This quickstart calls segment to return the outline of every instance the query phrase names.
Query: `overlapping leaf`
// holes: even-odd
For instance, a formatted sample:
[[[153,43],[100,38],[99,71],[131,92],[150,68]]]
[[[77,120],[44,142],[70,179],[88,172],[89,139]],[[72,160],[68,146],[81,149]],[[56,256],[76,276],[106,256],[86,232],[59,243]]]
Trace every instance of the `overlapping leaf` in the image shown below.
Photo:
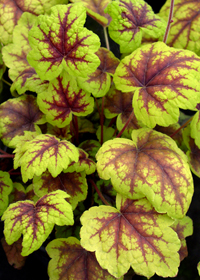
[[[120,45],[120,53],[130,53],[136,49],[141,45],[142,37],[143,32],[148,34],[153,37],[158,38],[165,32],[166,27],[166,23],[163,19],[156,15],[154,13],[151,7],[145,1],[141,0],[117,0],[110,3],[105,10],[112,18],[112,20],[108,28],[110,37],[116,42]]]
[[[94,72],[100,63],[99,59],[95,53],[101,45],[97,35],[83,27],[86,19],[86,11],[83,5],[79,3],[75,4],[63,5],[57,5],[51,8],[51,16],[43,15],[39,16],[35,25],[29,33],[29,41],[32,48],[27,57],[28,61],[34,68],[42,80],[51,80],[59,76],[63,69],[73,76],[81,76],[86,78],[88,74]]]
[[[6,68],[6,67],[3,61],[2,56],[2,46],[0,43],[0,80],[1,80]]]
[[[100,179],[96,184],[98,188],[101,192],[103,196],[108,202],[109,203],[113,206],[115,206],[116,192],[111,183],[110,180],[107,181]],[[103,203],[101,199],[99,197],[97,193],[94,194],[94,199],[97,204],[102,205]]]
[[[23,13],[23,12],[27,12],[31,13],[35,15],[43,14],[47,12],[48,13],[51,7],[57,4],[61,4],[69,2],[66,0],[36,0],[32,1],[32,0],[21,1],[19,2],[15,0],[2,0],[0,4],[0,41],[5,45],[12,43],[12,36],[13,30],[18,21]]]
[[[28,141],[25,145],[24,149],[26,150],[20,159],[21,171],[23,180],[25,183],[28,179],[32,179],[34,175],[40,176],[42,173],[48,169],[48,170],[54,178],[70,165],[69,164],[73,161],[78,161],[79,154],[77,148],[70,142],[66,140],[61,140],[52,135],[46,134],[42,134],[37,136],[32,140]]]
[[[45,114],[48,122],[59,127],[64,127],[70,123],[72,119],[72,114],[79,116],[85,116],[89,114],[93,111],[94,103],[94,99],[90,95],[90,93],[84,91],[78,87],[75,79],[64,72],[64,73],[52,81],[50,83],[47,91],[40,93],[37,98],[37,101],[41,111]]]
[[[62,190],[71,196],[66,200],[71,204],[73,210],[75,209],[78,203],[78,202],[82,201],[86,199],[88,186],[87,185],[86,176],[84,172],[80,172],[66,173],[62,172],[55,178],[47,171],[40,176],[38,177],[35,176],[33,180],[33,184],[35,193],[40,197],[49,193],[56,190]]]
[[[11,192],[13,188],[13,183],[10,177],[9,173],[2,171],[0,171],[0,217],[6,209],[8,205],[9,200],[8,197]]]
[[[1,139],[5,145],[10,146],[9,142],[16,136],[23,135],[25,131],[35,131],[40,132],[40,127],[39,129],[38,124],[42,124],[46,122],[45,118],[43,114],[39,109],[37,105],[35,97],[31,95],[25,95],[17,98],[11,99],[6,101],[0,105],[0,116],[1,120],[0,125],[0,133]]]
[[[31,201],[27,200],[25,201],[21,201],[11,204],[4,213],[1,220],[4,220],[4,233],[6,241],[9,245],[16,241],[20,238],[21,234],[23,234],[22,251],[22,256],[28,255],[39,248],[49,235],[53,228],[54,224],[61,225],[73,225],[73,214],[71,206],[68,202],[64,199],[68,197],[67,193],[60,190],[51,193],[44,196],[35,204]]]
[[[101,145],[98,141],[91,139],[90,140],[86,140],[79,145],[79,147],[89,154],[89,158],[90,156],[94,161],[95,159],[95,157],[97,152],[101,146]]]
[[[96,135],[100,143],[101,143],[101,138],[102,136],[101,136],[103,132],[103,142],[102,140],[103,144],[104,142],[114,138],[115,131],[116,130],[112,127],[103,126],[103,130],[102,132],[102,127],[100,126],[98,126],[96,133]]]
[[[200,97],[200,86],[199,82],[200,76],[200,58],[192,52],[187,50],[178,50],[167,46],[162,42],[157,42],[157,43],[145,45],[135,51],[130,55],[124,58],[118,66],[114,75],[114,81],[116,88],[124,92],[133,92],[133,102],[132,104],[136,117],[149,127],[153,128],[157,124],[163,126],[168,126],[178,121],[179,113],[179,108],[186,109],[195,109]]]
[[[34,193],[33,186],[32,184],[30,185],[26,188],[20,183],[14,182],[13,185],[13,189],[9,196],[9,199],[10,203],[16,202],[19,201],[27,200],[31,200],[35,202],[40,198]]]
[[[94,253],[89,252],[82,248],[80,244],[79,240],[73,237],[67,238],[60,238],[52,241],[48,244],[46,248],[47,252],[52,259],[50,260],[48,268],[50,280],[51,279],[59,280],[64,279],[94,280],[92,279],[99,280],[114,280],[115,278],[111,275],[104,269],[102,269],[95,257]],[[118,279],[122,280],[123,278]]]
[[[195,143],[200,150],[200,136],[199,138],[200,132],[200,111],[198,111],[193,117],[193,118],[190,124],[191,131],[190,134],[191,132],[191,137],[194,139]]]
[[[163,134],[147,128],[141,128],[132,132],[132,141],[128,139],[116,139],[105,142],[96,155],[97,161],[97,170],[101,178],[107,180],[111,178],[113,186],[117,192],[129,198],[134,199],[146,196],[158,212],[167,213],[170,217],[177,218],[183,218],[188,209],[193,195],[193,180],[187,160],[186,156],[177,146],[174,140]]]
[[[176,276],[179,264],[179,260],[178,251],[180,247],[180,241],[176,233],[169,227],[174,221],[166,215],[157,213],[146,198],[138,200],[131,200],[123,198],[118,195],[116,203],[118,209],[108,206],[93,207],[83,213],[81,220],[82,226],[80,234],[81,236],[81,245],[87,250],[92,252],[95,251],[96,257],[101,266],[109,271],[113,276],[118,277],[122,276],[127,272],[131,265],[135,272],[149,278],[156,274],[165,277],[171,277]]]
[[[200,7],[200,2],[195,0],[187,1],[189,0],[177,0],[174,2],[173,17],[173,21],[170,25],[170,31],[168,37],[167,44],[173,47],[183,49],[188,49],[195,52],[195,53],[200,54],[200,17],[199,13]],[[167,0],[159,12],[159,16],[167,20],[168,20],[169,11],[171,2],[171,0]]]

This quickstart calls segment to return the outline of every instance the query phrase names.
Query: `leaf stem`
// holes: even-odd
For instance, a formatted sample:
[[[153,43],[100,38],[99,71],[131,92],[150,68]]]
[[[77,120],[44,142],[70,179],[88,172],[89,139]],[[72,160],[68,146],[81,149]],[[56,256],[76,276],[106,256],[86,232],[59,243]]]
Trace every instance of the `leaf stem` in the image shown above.
[[[79,137],[78,124],[78,120],[77,116],[73,115],[73,122],[75,134],[76,143],[78,146],[79,142]]]
[[[174,1],[175,0],[171,0],[170,10],[168,20],[167,26],[163,40],[164,43],[168,42],[167,41],[168,36],[170,28],[170,26],[173,21],[172,19],[173,15]]]
[[[182,129],[186,126],[192,121],[193,117],[192,115],[192,117],[188,119],[185,123],[172,134],[169,136],[172,138]]]
[[[12,154],[10,154],[6,152],[1,149],[0,150],[0,154],[1,152],[0,157],[1,158],[14,158],[14,155]]]
[[[108,36],[106,27],[103,27],[105,40],[106,46],[107,49],[110,50],[110,48]]]
[[[8,82],[3,78],[2,77],[2,81],[6,84],[11,87],[13,85]]]
[[[98,195],[104,204],[110,206],[110,205],[107,200],[106,200],[101,192],[98,188],[94,181],[90,178],[88,178],[88,180],[92,185],[95,189]]]
[[[130,122],[134,115],[134,111],[133,110],[129,117],[127,121],[122,129],[118,134],[116,137],[118,137],[116,138],[120,137]]]
[[[103,131],[104,117],[104,106],[105,98],[103,95],[102,100],[101,113],[100,117],[101,131],[101,146],[103,143]]]

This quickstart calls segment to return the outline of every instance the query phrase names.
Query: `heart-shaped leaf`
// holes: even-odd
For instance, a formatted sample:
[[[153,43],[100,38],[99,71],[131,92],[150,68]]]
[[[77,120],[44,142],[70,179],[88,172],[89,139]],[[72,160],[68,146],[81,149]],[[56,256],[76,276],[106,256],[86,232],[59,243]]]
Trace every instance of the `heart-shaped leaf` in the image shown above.
[[[118,209],[108,206],[93,207],[83,213],[81,217],[82,228],[80,233],[81,239],[81,245],[87,250],[92,252],[95,251],[96,257],[101,267],[106,268],[114,277],[120,277],[126,273],[131,265],[135,272],[149,278],[156,274],[165,277],[171,277],[176,276],[180,260],[179,259],[178,251],[180,247],[180,241],[176,233],[169,227],[174,221],[166,215],[157,213],[153,208],[147,199],[133,200],[125,199],[118,194],[116,204]]]
[[[200,83],[199,85],[200,75],[200,58],[192,52],[187,50],[178,50],[167,46],[162,42],[157,42],[157,43],[145,45],[135,51],[130,55],[125,57],[118,66],[114,75],[114,81],[116,88],[125,92],[134,92],[132,106],[133,106],[136,117],[149,127],[153,128],[157,124],[163,126],[168,126],[178,121],[179,113],[179,108],[186,109],[190,109],[194,110],[199,101]]]
[[[29,41],[32,48],[27,57],[28,61],[34,68],[42,80],[51,80],[59,76],[64,68],[71,76],[81,76],[86,78],[88,74],[94,72],[100,63],[99,59],[95,53],[100,46],[100,42],[98,36],[84,27],[83,28],[86,18],[86,11],[83,5],[79,3],[74,4],[64,5],[57,5],[51,8],[51,15],[42,15],[38,17],[35,25],[29,33]]]
[[[9,173],[2,171],[0,171],[0,217],[6,209],[8,205],[9,200],[8,197],[11,192],[13,188],[13,183],[10,177]]]
[[[166,135],[147,128],[141,128],[132,132],[132,140],[119,138],[105,142],[96,155],[97,161],[97,170],[101,178],[106,180],[110,179],[116,191],[129,198],[134,199],[146,196],[158,212],[165,213],[174,218],[182,218],[186,213],[190,205],[193,193],[193,178],[188,164],[186,155],[178,148],[174,140]]]
[[[44,196],[38,200],[36,204],[28,200],[24,201],[20,201],[12,204],[7,208],[2,217],[2,220],[4,220],[4,233],[6,241],[9,245],[16,241],[20,238],[21,234],[23,234],[22,251],[22,256],[28,255],[39,248],[49,235],[54,227],[54,224],[61,225],[73,225],[73,214],[71,206],[65,199],[65,198],[70,196],[66,194],[67,193],[60,190],[51,193]]]

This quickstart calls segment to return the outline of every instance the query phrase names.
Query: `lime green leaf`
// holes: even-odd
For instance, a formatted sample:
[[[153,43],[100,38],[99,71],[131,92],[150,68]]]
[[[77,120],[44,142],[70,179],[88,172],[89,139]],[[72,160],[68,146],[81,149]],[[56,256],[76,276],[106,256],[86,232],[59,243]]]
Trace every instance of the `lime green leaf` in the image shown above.
[[[141,0],[125,0],[121,1],[113,1],[109,3],[105,11],[113,18],[108,28],[110,37],[116,42],[120,45],[120,53],[130,53],[139,47],[141,44],[143,32],[148,34],[153,37],[158,38],[165,33],[166,26],[166,22],[158,16],[154,14],[152,8],[145,1]]]
[[[186,213],[190,205],[193,193],[193,178],[188,164],[186,155],[178,148],[174,140],[163,134],[147,128],[141,128],[132,132],[132,140],[120,138],[105,142],[96,155],[97,161],[97,170],[101,178],[107,180],[111,178],[113,186],[117,192],[129,198],[134,199],[146,196],[158,212],[165,213],[174,218],[182,218]]]
[[[53,125],[60,127],[64,127],[70,123],[72,119],[72,114],[79,116],[85,116],[89,114],[93,111],[94,103],[94,99],[90,95],[90,94],[85,92],[77,86],[76,80],[72,77],[68,75],[64,72],[58,77],[49,83],[48,90],[38,94],[37,99],[38,104],[40,109],[46,116],[47,121]]]
[[[28,255],[39,248],[49,235],[54,227],[54,224],[61,225],[73,225],[73,214],[71,206],[68,202],[64,201],[66,197],[70,197],[64,192],[59,190],[44,196],[38,200],[36,204],[29,200],[21,201],[11,204],[2,216],[2,220],[4,220],[4,233],[6,241],[9,245],[16,241],[20,238],[21,234],[23,234],[22,252],[22,256]]]
[[[50,260],[48,268],[49,275],[50,279],[54,280],[65,279],[94,280],[92,279],[99,280],[114,280],[115,278],[110,275],[107,271],[101,268],[96,259],[94,253],[88,252],[81,247],[79,240],[73,237],[67,238],[60,238],[52,241],[47,245],[46,250],[52,260]]]
[[[195,143],[200,150],[200,136],[199,138],[200,132],[200,111],[198,111],[193,117],[193,118],[190,124],[191,131],[190,134],[191,132],[191,137],[194,139]]]
[[[114,137],[115,129],[111,127],[109,127],[103,126],[103,142],[104,142],[113,138]],[[96,133],[96,135],[99,141],[101,142],[101,126],[98,126]]]
[[[37,201],[39,197],[35,195],[35,193],[33,189],[33,184],[30,185],[25,189],[23,185],[19,183],[15,182],[13,184],[13,189],[11,193],[10,194],[9,199],[10,203],[13,203],[19,201],[27,200],[31,200],[35,202]]]
[[[94,73],[90,74],[87,79],[81,78],[77,78],[78,83],[80,87],[89,92],[93,94],[94,97],[100,97],[105,96],[109,89],[110,89],[111,81],[111,77],[114,73],[119,63],[119,59],[116,58],[112,52],[104,48],[99,48],[99,49],[96,53],[96,54],[99,58],[101,63]]]
[[[87,251],[96,251],[96,257],[101,267],[107,269],[114,277],[120,277],[126,273],[131,265],[135,272],[149,278],[156,273],[161,276],[166,277],[172,277],[177,274],[179,263],[180,262],[178,252],[180,245],[180,241],[176,233],[169,227],[174,221],[166,215],[157,213],[150,204],[147,199],[133,200],[125,199],[118,195],[116,203],[118,209],[108,206],[93,207],[83,213],[81,217],[82,228],[80,233],[81,239],[81,244]]]
[[[40,127],[39,129],[38,124],[42,124],[46,122],[45,118],[43,114],[39,109],[37,105],[35,97],[31,95],[24,95],[17,98],[10,99],[0,105],[0,120],[1,118],[0,127],[0,135],[1,139],[5,145],[10,145],[9,142],[16,136],[23,135],[25,131],[40,132]]]
[[[6,209],[8,205],[9,200],[8,197],[11,192],[13,188],[13,184],[11,179],[9,173],[1,171],[0,172],[0,217]]]
[[[181,242],[181,247],[179,251],[180,258],[180,262],[181,261],[188,255],[187,246],[185,238],[193,234],[193,225],[192,221],[189,217],[185,216],[184,218],[180,220],[176,220],[171,227],[177,233],[179,238]]]
[[[34,175],[40,176],[43,172],[47,170],[51,173],[54,178],[62,171],[67,168],[71,161],[78,161],[78,150],[73,144],[66,140],[60,140],[54,136],[46,134],[42,134],[37,136],[32,140],[26,143],[25,149],[26,149],[25,153],[21,156],[20,161],[22,178],[25,183],[28,179],[32,179]]]
[[[101,145],[98,141],[94,140],[86,140],[80,144],[79,147],[89,154],[89,158],[90,156],[93,160],[97,160],[95,158],[97,152],[101,146]]]
[[[199,101],[200,83],[199,85],[200,75],[200,58],[192,52],[187,50],[178,50],[167,46],[162,42],[156,42],[158,43],[144,45],[122,60],[116,70],[114,77],[114,81],[116,88],[125,92],[134,92],[132,107],[133,106],[136,117],[149,127],[153,128],[157,124],[163,126],[168,126],[178,121],[179,113],[179,108],[193,110]]]
[[[170,25],[170,30],[167,41],[168,46],[171,46],[177,48],[184,49],[188,49],[200,55],[200,29],[199,27],[200,23],[200,19],[198,11],[200,10],[200,5],[199,1],[193,0],[189,1],[181,0],[176,0],[174,4],[173,15],[173,21]],[[159,12],[159,16],[167,20],[168,20],[170,5],[172,0],[167,0]]]
[[[197,266],[197,269],[200,276],[200,261]]]
[[[61,172],[57,177],[53,178],[51,174],[47,171],[42,174],[42,175],[38,177],[34,176],[33,181],[34,190],[35,194],[39,196],[40,197],[47,194],[51,192],[59,189],[65,191],[68,195],[69,193],[70,197],[66,199],[70,204],[71,205],[73,210],[75,209],[78,203],[78,202],[82,201],[86,199],[88,186],[87,185],[86,176],[84,172],[79,172],[67,173]]]
[[[27,57],[28,61],[34,68],[42,80],[51,80],[59,76],[64,68],[71,76],[81,76],[86,78],[88,74],[94,72],[100,63],[99,59],[95,53],[100,46],[100,41],[97,35],[83,27],[86,19],[86,12],[84,6],[79,3],[75,4],[63,5],[57,5],[51,8],[51,16],[46,15],[42,15],[38,17],[36,24],[29,33],[29,41],[32,48]]]
[[[0,43],[0,80],[1,80],[4,73],[6,69],[6,67],[3,61],[2,56],[2,46]]]
[[[110,21],[111,21],[111,17],[107,14],[104,11],[108,4],[109,2],[110,4],[111,0],[100,0],[102,1],[96,0],[72,0],[73,3],[79,2],[83,3],[86,9],[88,15],[98,22],[100,24],[105,27],[105,26],[109,25]]]

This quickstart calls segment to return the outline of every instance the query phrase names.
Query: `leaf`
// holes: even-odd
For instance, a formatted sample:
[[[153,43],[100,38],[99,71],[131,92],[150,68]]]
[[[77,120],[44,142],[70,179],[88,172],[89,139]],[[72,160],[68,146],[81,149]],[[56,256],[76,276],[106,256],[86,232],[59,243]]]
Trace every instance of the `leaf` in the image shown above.
[[[34,251],[38,249],[50,234],[53,228],[54,224],[61,225],[73,225],[73,214],[71,206],[68,202],[65,201],[65,198],[70,196],[64,192],[60,190],[51,193],[44,196],[38,200],[36,204],[29,200],[16,202],[10,205],[4,213],[1,220],[4,220],[4,233],[6,241],[9,245],[16,241],[20,238],[21,234],[23,234],[22,250],[21,255],[26,256],[30,254]]]
[[[2,246],[6,255],[7,259],[9,264],[14,267],[14,268],[19,270],[23,268],[24,264],[25,266],[26,257],[25,257],[21,255],[22,245],[22,238],[21,238],[15,242],[11,245],[8,245],[6,242],[4,236],[1,240]]]
[[[115,130],[115,129],[111,127],[103,126],[103,144],[106,140],[107,141],[111,139],[114,138]],[[99,142],[101,142],[101,126],[98,126],[96,133],[97,139],[98,137]]]
[[[2,56],[2,45],[0,45],[0,80],[1,80],[6,69],[6,67],[3,61]]]
[[[75,209],[78,203],[79,202],[85,200],[87,195],[87,191],[88,187],[86,179],[86,176],[84,172],[80,172],[66,173],[62,172],[55,178],[47,171],[40,176],[36,177],[36,175],[33,179],[33,183],[34,189],[35,194],[41,197],[47,194],[60,189],[61,190],[66,192],[69,196],[66,200],[69,202],[72,207],[73,211]]]
[[[51,259],[49,263],[48,270],[50,279],[58,280],[65,279],[94,280],[92,279],[99,280],[114,280],[115,278],[110,275],[107,271],[101,268],[96,259],[93,253],[88,252],[81,247],[80,243],[77,238],[72,237],[67,238],[59,238],[52,241],[47,245],[46,250],[49,255]]]
[[[111,77],[114,73],[119,63],[119,59],[116,58],[113,53],[105,48],[99,48],[99,49],[96,53],[96,54],[99,58],[101,63],[98,67],[95,72],[89,75],[87,79],[81,78],[77,78],[77,81],[79,86],[86,91],[90,92],[96,98],[105,96],[109,89],[110,89],[111,81]]]
[[[53,135],[62,140],[70,140],[72,137],[70,130],[70,124],[62,128],[60,128],[56,126],[50,125],[52,124],[47,123],[47,133]]]
[[[43,14],[47,12],[48,13],[51,7],[57,4],[67,3],[67,0],[33,0],[35,1],[29,0],[19,2],[15,0],[1,0],[0,7],[0,41],[5,45],[6,45],[12,42],[12,36],[13,30],[15,26],[20,18],[23,12],[27,12],[31,13],[35,15]]]
[[[200,261],[197,265],[197,269],[200,276]]]
[[[78,76],[87,77],[87,75],[95,71],[99,64],[99,60],[95,53],[101,45],[97,35],[83,27],[86,19],[86,12],[84,6],[79,3],[75,4],[63,5],[57,5],[51,8],[51,15],[42,15],[38,17],[35,25],[29,33],[29,41],[32,49],[29,53],[27,57],[29,63],[36,71],[39,76],[42,80],[51,80],[59,76],[63,69],[73,76]]]
[[[21,171],[22,175],[22,179],[25,183],[28,179],[32,179],[34,175],[40,176],[44,171],[48,170],[52,175],[54,177],[61,173],[62,170],[67,168],[71,161],[78,161],[78,150],[73,144],[68,141],[64,140],[60,140],[52,135],[42,134],[37,136],[32,140],[26,143],[26,150],[20,159]]]
[[[158,212],[162,213],[166,213],[173,218],[182,218],[186,213],[190,205],[193,193],[193,181],[191,172],[187,160],[186,156],[177,146],[174,140],[163,134],[147,128],[141,128],[132,132],[132,140],[119,138],[105,142],[96,155],[97,163],[97,170],[100,177],[105,180],[111,179],[113,186],[117,192],[131,199],[137,199],[146,196]]]
[[[45,114],[48,122],[59,127],[64,127],[70,123],[72,119],[72,115],[81,116],[85,116],[89,114],[93,111],[94,103],[94,99],[90,95],[90,94],[84,91],[78,87],[75,79],[63,72],[59,77],[50,82],[48,90],[41,93],[37,96],[37,102],[41,111]]]
[[[101,192],[104,198],[113,206],[115,206],[115,202],[116,194],[117,194],[110,181],[111,180],[106,181],[101,179],[100,180],[96,182],[96,184],[98,188]],[[94,201],[99,205],[104,205],[96,192],[94,195]]]
[[[174,221],[166,215],[157,213],[153,208],[146,198],[138,200],[131,200],[123,198],[118,194],[116,202],[118,209],[108,206],[93,207],[83,213],[81,217],[82,228],[80,233],[81,239],[81,245],[87,250],[95,253],[97,259],[102,268],[107,269],[109,273],[116,277],[120,277],[126,273],[131,265],[136,274],[140,274],[149,278],[155,274],[155,273],[163,277],[172,277],[177,275],[179,263],[179,256],[177,252],[180,247],[180,241],[174,231],[169,227]]]
[[[10,194],[9,199],[10,203],[13,203],[18,201],[31,200],[34,202],[36,202],[37,201],[39,197],[36,196],[33,189],[33,185],[32,184],[30,185],[25,189],[23,185],[19,183],[15,182],[13,184],[13,189],[11,193]]]
[[[178,50],[167,46],[162,42],[157,42],[157,43],[145,45],[135,51],[130,55],[125,57],[118,66],[114,75],[114,82],[117,89],[126,92],[134,92],[132,105],[137,119],[141,121],[147,126],[153,128],[157,124],[161,126],[168,126],[174,123],[178,122],[179,112],[179,108],[193,110],[199,101],[199,93],[200,89],[199,85],[200,73],[200,58],[192,52],[187,50]]]
[[[195,143],[200,150],[200,141],[199,137],[200,129],[200,111],[197,111],[193,117],[191,122],[190,125],[191,130],[190,134],[191,132],[191,137],[194,139]]]
[[[111,0],[100,0],[102,1],[96,0],[74,0],[70,2],[76,3],[79,2],[83,3],[86,9],[87,13],[87,14],[104,27],[105,27],[110,24],[111,18],[107,13],[104,12],[104,11],[108,4],[109,2],[110,4]]]
[[[192,1],[180,0],[176,0],[174,4],[173,13],[173,21],[170,25],[170,30],[167,41],[167,45],[173,47],[181,49],[188,49],[198,54],[200,53],[200,44],[199,40],[200,36],[200,31],[198,27],[200,23],[200,19],[198,11],[200,10],[200,5],[199,1],[191,0]],[[159,12],[159,16],[166,20],[168,19],[169,10],[170,6],[171,0],[167,0]]]
[[[101,145],[98,141],[91,139],[87,140],[86,140],[79,145],[79,147],[89,154],[89,158],[90,156],[94,161],[95,159],[95,157],[97,152],[101,146]]]
[[[8,205],[9,200],[8,197],[11,192],[13,188],[13,184],[11,178],[10,180],[10,176],[8,172],[5,172],[0,170],[0,217],[6,209]]]
[[[141,0],[127,0],[119,1],[120,0],[110,2],[105,10],[112,18],[112,20],[108,28],[110,37],[117,43],[120,45],[120,53],[131,53],[141,45],[142,37],[145,32],[153,37],[158,38],[163,35],[164,35],[166,27],[166,23],[163,19],[156,15],[154,13],[150,5],[148,5],[145,1]]]
[[[16,136],[24,135],[24,131],[40,132],[40,127],[39,129],[38,124],[42,124],[46,121],[43,114],[39,109],[36,102],[35,98],[31,95],[24,95],[17,98],[9,99],[0,105],[0,120],[1,118],[0,127],[0,135],[1,139],[6,146],[12,147],[9,142]]]

